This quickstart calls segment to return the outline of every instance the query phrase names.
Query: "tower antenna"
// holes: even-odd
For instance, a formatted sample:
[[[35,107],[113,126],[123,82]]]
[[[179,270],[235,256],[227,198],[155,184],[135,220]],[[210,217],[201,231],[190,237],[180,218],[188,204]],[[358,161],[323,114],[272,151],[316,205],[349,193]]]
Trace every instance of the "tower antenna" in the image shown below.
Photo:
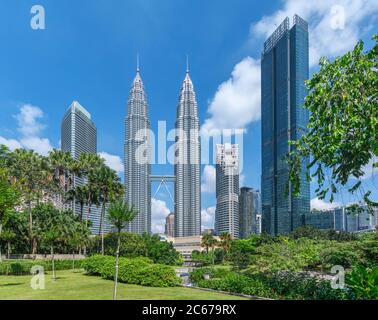
[[[137,72],[141,71],[140,70],[140,66],[139,63],[140,65],[139,58],[139,53],[137,53]]]

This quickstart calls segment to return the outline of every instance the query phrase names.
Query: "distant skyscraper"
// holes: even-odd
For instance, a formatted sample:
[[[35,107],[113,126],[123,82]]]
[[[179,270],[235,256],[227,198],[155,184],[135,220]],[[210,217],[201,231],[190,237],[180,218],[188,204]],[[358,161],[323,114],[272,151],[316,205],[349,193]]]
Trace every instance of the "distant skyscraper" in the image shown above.
[[[81,153],[90,153],[97,154],[97,130],[95,125],[91,119],[90,113],[76,101],[74,101],[66,112],[61,125],[61,147],[62,151],[69,152],[74,159],[78,159]],[[92,223],[91,229],[93,233],[98,233],[100,221],[100,209],[93,205],[91,208],[91,212],[89,219]],[[73,182],[73,187],[79,186],[86,183],[86,177],[74,177]],[[76,214],[80,215],[80,205],[72,203],[70,207]],[[109,224],[105,223],[104,231],[107,232],[111,230]],[[84,216],[86,216],[86,212],[88,212],[88,207],[84,206]]]
[[[248,238],[252,234],[260,234],[260,225],[259,217],[261,214],[261,196],[259,191],[252,188],[244,187],[240,188],[239,203],[239,224],[240,238]]]
[[[168,237],[174,237],[174,222],[175,218],[174,217],[174,213],[170,213],[166,218],[165,229],[165,235]]]
[[[136,75],[129,95],[128,104],[128,113],[125,122],[125,143],[124,147],[125,177],[126,202],[133,206],[137,212],[136,218],[132,221],[128,227],[129,232],[140,234],[147,233],[151,233],[151,188],[150,175],[151,171],[150,156],[150,145],[149,136],[150,122],[148,114],[148,105],[143,83],[140,74],[138,66]]]
[[[299,197],[293,197],[291,187],[288,188],[288,196],[285,192],[289,181],[288,166],[284,158],[291,148],[288,141],[299,139],[306,131],[309,116],[308,111],[303,108],[304,101],[307,94],[305,83],[309,76],[309,54],[308,25],[303,19],[295,14],[292,28],[287,17],[283,22],[265,43],[262,55],[262,66],[261,70],[262,80],[261,92],[262,98],[262,175],[261,183],[263,231],[274,235],[288,233],[301,225],[303,216],[310,211],[310,188],[309,183],[306,179],[305,171],[301,171],[301,188]],[[308,164],[308,160],[303,160],[303,169]]]
[[[215,233],[219,235],[224,232],[229,233],[234,238],[239,238],[239,164],[238,145],[224,144],[225,145],[217,144],[216,165],[216,196],[217,200],[215,216]]]
[[[177,111],[176,126],[175,177],[176,175],[175,191],[175,237],[181,237],[201,235],[201,219],[200,160],[200,149],[199,126],[198,109],[193,85],[189,75],[188,69],[181,89]]]

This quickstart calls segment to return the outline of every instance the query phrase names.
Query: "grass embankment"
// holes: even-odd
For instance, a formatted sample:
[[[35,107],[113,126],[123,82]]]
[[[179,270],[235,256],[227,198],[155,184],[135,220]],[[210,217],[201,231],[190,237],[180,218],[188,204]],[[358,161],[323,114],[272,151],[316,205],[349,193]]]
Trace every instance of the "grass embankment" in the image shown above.
[[[30,285],[32,276],[0,276],[0,300],[104,300],[111,300],[113,291],[113,282],[109,280],[105,280],[99,277],[87,276],[81,271],[74,272],[66,270],[57,272],[57,280],[53,282],[51,272],[46,273],[44,290],[33,290]],[[244,298],[218,293],[208,292],[195,289],[180,287],[162,288],[148,287],[118,283],[118,300],[140,300],[144,299],[153,300],[206,300],[238,300]]]

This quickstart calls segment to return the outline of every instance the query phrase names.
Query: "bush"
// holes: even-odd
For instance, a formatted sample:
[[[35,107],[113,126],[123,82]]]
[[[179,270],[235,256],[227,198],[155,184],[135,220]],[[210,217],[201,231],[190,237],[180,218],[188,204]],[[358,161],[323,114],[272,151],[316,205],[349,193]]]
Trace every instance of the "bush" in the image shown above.
[[[52,270],[52,260],[5,260],[0,263],[0,275],[26,275],[30,274],[31,268],[34,266],[42,266],[46,272]],[[55,270],[67,270],[72,269],[73,265],[73,260],[55,260]],[[83,260],[75,260],[75,268],[82,268]]]
[[[294,273],[256,274],[251,275],[241,274],[220,269],[201,268],[193,271],[190,275],[190,278],[197,286],[207,288],[235,293],[245,294],[274,299],[317,300],[335,300],[348,299],[349,295],[347,290],[339,290],[332,289],[329,281],[317,279],[304,274]],[[207,273],[211,274],[211,279],[205,280],[203,275]]]
[[[231,272],[227,271],[223,271],[224,273],[222,277],[215,277],[208,280],[200,279],[199,273],[190,278],[199,280],[195,282],[199,287],[208,288],[215,290],[227,291],[227,292],[243,294],[258,296],[263,297],[276,297],[272,289],[267,286],[262,282],[258,279],[254,279],[244,275]]]
[[[360,266],[356,266],[351,273],[346,275],[346,283],[349,288],[351,288],[353,295],[355,299],[374,300],[378,300],[378,267],[374,268],[367,268]]]
[[[118,275],[119,282],[146,286],[163,287],[170,287],[180,285],[180,279],[177,277],[173,268],[167,265],[155,264],[149,259],[144,257],[132,258],[121,258],[119,260],[119,277]],[[115,273],[115,257],[96,255],[84,260],[83,267],[86,270],[87,274],[94,275],[99,275],[105,279],[113,280]]]
[[[171,243],[160,241],[160,237],[155,235],[141,235],[123,232],[120,235],[121,244],[120,249],[120,256],[129,258],[142,257],[147,257],[153,260],[153,262],[169,265],[179,265],[183,262],[180,254],[176,251]],[[106,234],[104,240],[105,250],[105,254],[111,256],[115,256],[116,252],[118,235],[116,233]],[[97,237],[96,245],[89,250],[93,253],[100,252],[99,247],[97,247],[100,242],[100,238]]]
[[[323,266],[328,267],[332,266],[337,265],[343,266],[344,268],[348,268],[352,266],[361,262],[360,254],[356,251],[350,246],[338,245],[335,244],[333,247],[327,248],[321,251],[320,256]]]

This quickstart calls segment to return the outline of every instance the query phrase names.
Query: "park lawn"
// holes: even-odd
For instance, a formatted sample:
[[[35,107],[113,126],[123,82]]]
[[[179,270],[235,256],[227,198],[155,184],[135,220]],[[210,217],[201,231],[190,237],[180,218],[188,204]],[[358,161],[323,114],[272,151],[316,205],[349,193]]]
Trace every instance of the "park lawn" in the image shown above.
[[[0,300],[108,300],[112,299],[113,287],[113,282],[109,280],[105,280],[99,277],[86,275],[81,271],[74,272],[65,270],[57,272],[57,280],[53,282],[51,272],[46,273],[44,290],[33,290],[30,285],[32,276],[0,276]],[[182,287],[159,288],[155,287],[148,287],[119,283],[118,288],[118,300],[138,300],[142,299],[153,300],[237,300],[244,298],[220,293],[203,291],[201,290]]]

